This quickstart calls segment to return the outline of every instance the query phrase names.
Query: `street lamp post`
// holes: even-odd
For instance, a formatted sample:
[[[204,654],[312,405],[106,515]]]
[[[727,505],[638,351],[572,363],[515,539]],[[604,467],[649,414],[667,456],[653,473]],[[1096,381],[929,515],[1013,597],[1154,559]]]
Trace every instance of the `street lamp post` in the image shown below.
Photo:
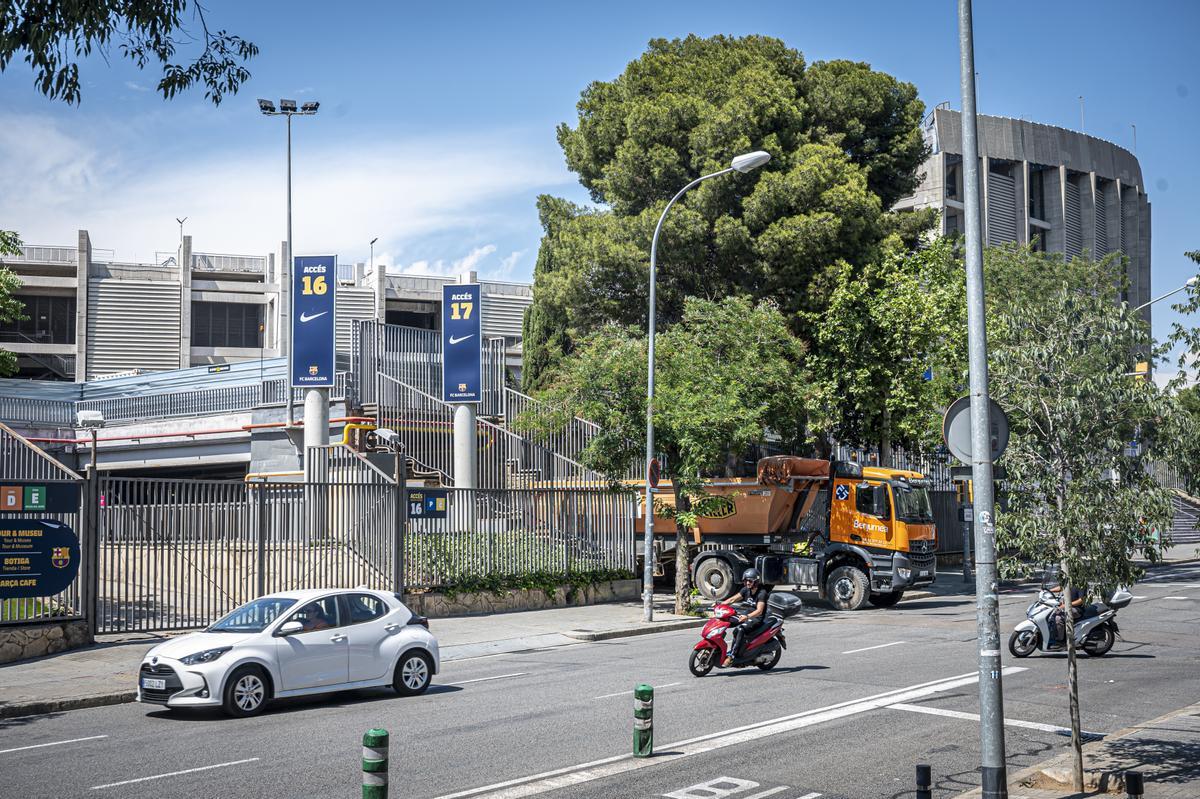
[[[374,260],[373,252],[374,244],[378,241],[378,237],[374,237],[370,242],[370,269],[372,274],[374,274]]]
[[[1175,294],[1197,285],[1200,281],[1200,277],[1193,276],[1186,281],[1183,285],[1173,290],[1131,309],[1135,312],[1139,311],[1145,308]]]
[[[292,322],[294,302],[290,285],[294,260],[292,236],[292,170],[291,147],[291,118],[296,115],[315,115],[319,108],[319,102],[314,101],[306,102],[298,109],[295,100],[280,99],[278,111],[271,101],[259,98],[258,103],[262,113],[267,116],[286,116],[287,123],[287,263],[282,265],[281,284],[288,285],[289,299],[289,328]],[[287,376],[285,383],[287,417],[287,425],[291,426],[293,422],[293,394],[291,386],[292,368],[292,345],[289,329],[287,353]]]
[[[664,221],[671,207],[683,194],[703,181],[735,171],[745,173],[764,165],[770,160],[770,154],[762,150],[735,156],[728,168],[698,178],[687,184],[673,196],[664,209],[656,226],[652,240],[650,263],[649,294],[647,403],[646,461],[643,474],[645,479],[643,570],[643,588],[644,620],[648,622],[653,619],[653,529],[654,511],[651,481],[651,463],[654,457],[654,424],[653,420],[656,317],[656,267],[657,243]]]

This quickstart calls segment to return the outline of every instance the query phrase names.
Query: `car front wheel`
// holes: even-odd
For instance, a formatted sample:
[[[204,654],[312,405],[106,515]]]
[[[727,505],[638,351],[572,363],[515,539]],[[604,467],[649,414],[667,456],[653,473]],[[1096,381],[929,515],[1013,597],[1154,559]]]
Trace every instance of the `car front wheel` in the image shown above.
[[[234,717],[247,717],[256,715],[262,711],[269,699],[266,679],[261,669],[256,666],[242,666],[235,670],[226,681],[222,707],[225,713]]]
[[[400,695],[407,696],[417,695],[426,691],[431,682],[433,674],[432,661],[424,651],[415,650],[404,653],[397,664],[394,674],[393,687]]]

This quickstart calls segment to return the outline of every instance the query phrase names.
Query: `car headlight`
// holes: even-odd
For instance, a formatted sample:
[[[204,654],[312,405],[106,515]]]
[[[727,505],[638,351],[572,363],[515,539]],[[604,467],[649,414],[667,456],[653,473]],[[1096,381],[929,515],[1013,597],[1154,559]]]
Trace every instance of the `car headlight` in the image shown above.
[[[910,579],[912,572],[911,568],[897,568],[896,571],[897,576],[902,580],[906,580]]]
[[[186,665],[194,665],[211,662],[216,660],[225,653],[231,650],[232,646],[226,646],[207,650],[200,652],[181,658],[180,662]]]

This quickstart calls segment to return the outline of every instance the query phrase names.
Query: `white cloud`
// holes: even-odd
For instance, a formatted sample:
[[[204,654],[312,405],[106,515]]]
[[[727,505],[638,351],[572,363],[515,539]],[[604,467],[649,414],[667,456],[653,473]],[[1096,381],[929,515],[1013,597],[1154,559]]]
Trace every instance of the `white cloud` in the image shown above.
[[[150,88],[133,81],[125,81],[124,84],[126,88],[139,92],[151,92]]]
[[[4,228],[18,230],[28,244],[74,245],[78,228],[89,229],[94,247],[113,249],[118,260],[150,262],[156,250],[174,250],[178,240],[177,216],[188,216],[185,228],[197,251],[257,254],[276,252],[286,235],[284,161],[276,147],[250,149],[231,136],[214,149],[193,158],[148,165],[142,153],[156,150],[155,132],[130,128],[117,132],[97,126],[68,127],[44,116],[12,116],[0,128],[0,214]],[[333,252],[348,260],[366,260],[368,240],[378,235],[376,263],[395,264],[419,239],[477,241],[485,234],[517,228],[532,211],[532,193],[572,181],[557,154],[517,136],[487,131],[434,138],[404,138],[307,146],[294,155],[293,228],[297,254]],[[477,265],[497,250],[490,243],[453,262],[425,261],[422,268],[440,272]],[[420,262],[403,268],[412,272]]]
[[[448,262],[444,259],[429,260],[425,259],[418,260],[400,268],[400,272],[404,274],[442,276],[453,277],[473,270],[478,271],[479,264],[496,251],[498,247],[494,244],[488,244],[484,246],[475,248],[464,257]],[[493,277],[495,272],[485,272],[482,277]]]
[[[528,250],[513,251],[513,252],[502,260],[500,268],[489,273],[488,277],[495,280],[506,280],[511,278],[515,268],[518,263]]]

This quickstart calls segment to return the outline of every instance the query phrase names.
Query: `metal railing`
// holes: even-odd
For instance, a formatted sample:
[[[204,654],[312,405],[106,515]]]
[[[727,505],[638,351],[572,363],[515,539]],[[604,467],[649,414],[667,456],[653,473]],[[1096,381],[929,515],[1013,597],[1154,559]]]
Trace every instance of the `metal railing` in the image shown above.
[[[211,271],[262,273],[266,271],[268,259],[264,256],[256,256],[202,253],[197,252],[191,254],[191,268],[196,270]]]
[[[601,490],[556,489],[502,490],[447,488],[447,509],[445,519],[411,518],[405,544],[404,573],[406,587],[425,589],[453,586],[469,578],[539,572],[565,575],[596,570],[633,569],[636,556],[633,537],[635,501],[632,495]]]
[[[361,404],[377,403],[375,375],[385,375],[433,397],[441,396],[442,361],[442,338],[440,332],[367,320],[356,320],[352,333],[351,371],[356,399]],[[489,338],[483,343],[482,354],[483,400],[477,409],[480,416],[504,417],[505,389],[505,354],[503,338]]]
[[[82,480],[81,476],[36,446],[4,424],[0,422],[0,478],[16,480]]]
[[[285,377],[235,386],[145,394],[136,396],[81,400],[45,400],[36,398],[0,396],[0,420],[30,424],[41,424],[60,427],[74,427],[78,410],[99,410],[107,423],[114,424],[252,410],[258,407],[283,404],[286,400],[288,387]],[[331,399],[340,400],[347,396],[349,375],[341,371],[335,375],[335,385],[331,390]],[[291,388],[294,403],[303,403],[305,388]]]
[[[0,256],[0,261],[76,264],[78,259],[78,252],[77,247],[33,245],[23,245],[21,255],[8,255]]]
[[[569,458],[578,461],[582,453],[594,438],[601,432],[601,428],[596,424],[574,416],[559,430],[551,434],[535,435],[524,432],[522,422],[544,422],[546,418],[554,415],[554,410],[544,403],[511,388],[505,388],[504,420],[507,428],[522,431],[524,435]]]
[[[571,486],[604,487],[609,483],[604,477],[556,451],[481,418],[476,419],[479,487],[492,489],[527,488],[538,486]],[[445,485],[453,484],[454,462],[454,406],[418,389],[386,375],[378,374],[378,425],[397,431],[403,445],[405,454],[426,470],[437,473]]]

